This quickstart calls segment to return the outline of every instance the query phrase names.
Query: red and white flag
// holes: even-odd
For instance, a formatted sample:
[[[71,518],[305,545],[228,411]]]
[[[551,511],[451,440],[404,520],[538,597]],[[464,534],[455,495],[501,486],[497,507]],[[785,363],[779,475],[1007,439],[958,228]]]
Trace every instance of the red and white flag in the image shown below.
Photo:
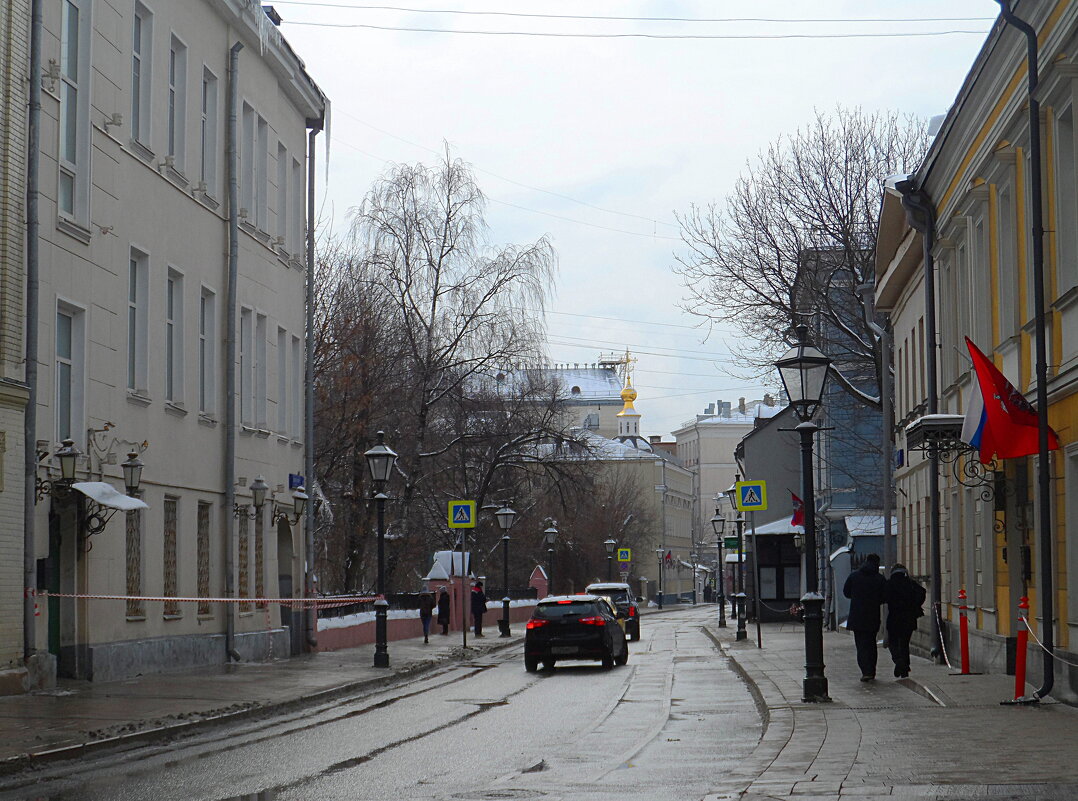
[[[793,512],[790,524],[792,526],[804,526],[805,518],[804,503],[797,495],[790,491],[792,500]]]
[[[967,336],[966,341],[973,363],[984,406],[984,417],[979,444],[979,459],[986,464],[992,461],[993,456],[1003,459],[1022,457],[1037,454],[1039,450],[1037,411],[1007,379],[994,364]],[[1048,450],[1059,449],[1059,442],[1055,431],[1048,429]]]

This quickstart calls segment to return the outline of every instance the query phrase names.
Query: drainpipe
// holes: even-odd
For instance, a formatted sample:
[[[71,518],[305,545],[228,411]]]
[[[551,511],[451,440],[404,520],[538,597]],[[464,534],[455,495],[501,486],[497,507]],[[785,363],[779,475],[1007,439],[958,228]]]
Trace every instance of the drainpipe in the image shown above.
[[[314,569],[314,522],[315,518],[314,501],[314,382],[315,228],[316,217],[315,200],[315,138],[324,126],[324,117],[316,120],[307,120],[308,136],[307,230],[306,243],[306,301],[305,382],[305,413],[304,417],[305,463],[304,467],[310,500],[306,506],[305,520],[304,573],[304,597],[311,598],[314,593],[313,573]],[[307,611],[305,620],[306,640],[309,650],[317,650],[317,611],[312,605]]]
[[[1040,144],[1040,106],[1036,96],[1039,81],[1038,68],[1038,44],[1036,32],[1031,25],[1015,16],[1008,0],[999,0],[1003,20],[1024,34],[1027,40],[1029,125],[1030,133],[1030,191],[1031,199],[1033,291],[1035,312],[1036,390],[1038,425],[1038,516],[1040,561],[1039,590],[1042,620],[1043,672],[1042,686],[1032,695],[1038,699],[1050,693],[1054,683],[1054,629],[1055,625],[1053,567],[1054,532],[1052,528],[1050,470],[1047,382],[1046,326],[1044,289],[1042,190]]]
[[[234,515],[236,470],[237,376],[237,326],[239,237],[238,112],[238,58],[244,44],[237,41],[229,51],[229,65],[227,147],[228,177],[228,256],[226,354],[225,462],[225,501],[222,516],[225,535],[225,595],[229,600],[235,597]],[[235,633],[236,613],[235,604],[226,601],[226,661],[239,661],[241,657],[235,647]]]
[[[925,364],[928,414],[938,414],[936,299],[935,295],[933,247],[935,243],[935,210],[933,202],[925,189],[917,186],[911,178],[898,183],[895,188],[900,193],[909,225],[921,234],[923,247],[926,343]],[[932,615],[932,654],[938,660],[943,656],[940,612],[942,599],[941,586],[939,463],[939,453],[929,451],[929,493],[930,567]]]
[[[28,389],[27,405],[24,414],[24,454],[25,480],[23,505],[24,517],[24,596],[23,619],[24,658],[29,659],[34,653],[36,644],[35,601],[29,591],[36,583],[35,534],[35,516],[37,455],[36,451],[37,431],[36,425],[39,316],[39,220],[38,209],[43,16],[41,0],[31,0],[30,58],[26,188],[26,229],[25,381]]]

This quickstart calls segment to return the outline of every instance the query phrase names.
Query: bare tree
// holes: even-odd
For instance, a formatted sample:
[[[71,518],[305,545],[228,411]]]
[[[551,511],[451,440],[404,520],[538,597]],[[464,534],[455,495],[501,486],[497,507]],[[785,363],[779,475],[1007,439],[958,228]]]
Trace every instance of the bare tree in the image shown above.
[[[689,291],[683,308],[715,323],[732,323],[746,335],[739,356],[755,375],[769,373],[776,355],[785,348],[790,327],[805,319],[837,364],[832,374],[845,391],[866,405],[879,407],[879,373],[885,363],[872,309],[857,288],[874,280],[873,248],[885,178],[893,173],[913,171],[929,144],[922,120],[893,113],[872,113],[840,107],[831,115],[820,112],[809,126],[777,140],[751,164],[723,205],[694,206],[678,217],[688,253],[680,257],[677,269]]]

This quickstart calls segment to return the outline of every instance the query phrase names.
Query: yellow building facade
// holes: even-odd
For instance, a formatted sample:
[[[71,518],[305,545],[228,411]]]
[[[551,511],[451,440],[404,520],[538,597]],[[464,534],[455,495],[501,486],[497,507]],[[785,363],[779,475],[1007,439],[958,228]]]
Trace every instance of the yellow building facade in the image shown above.
[[[1036,456],[1008,460],[980,480],[963,471],[967,457],[939,465],[940,594],[945,646],[953,663],[957,660],[958,594],[964,589],[970,609],[971,649],[976,669],[997,672],[1013,669],[1019,598],[1028,596],[1033,634],[1039,637],[1052,624],[1059,658],[1078,663],[1078,594],[1068,590],[1078,579],[1078,129],[1078,4],[1062,1],[1020,4],[1019,13],[1038,32],[1040,76],[1036,97],[1040,103],[1049,417],[1062,445],[1051,457],[1054,621],[1042,621]],[[975,378],[963,338],[970,337],[1032,403],[1035,396],[1035,331],[1026,38],[1000,20],[993,28],[911,184],[926,195],[935,213],[929,246],[934,265],[938,412],[964,414]],[[928,350],[933,344],[925,303],[924,240],[911,225],[898,193],[885,197],[877,243],[876,290],[878,308],[890,315],[894,335],[896,475],[900,560],[925,581],[932,581],[931,544],[933,535],[927,458],[907,447],[905,428],[929,411]],[[1078,673],[1059,661],[1053,695],[1078,699]],[[1037,682],[1042,659],[1034,649],[1029,652],[1030,682]]]

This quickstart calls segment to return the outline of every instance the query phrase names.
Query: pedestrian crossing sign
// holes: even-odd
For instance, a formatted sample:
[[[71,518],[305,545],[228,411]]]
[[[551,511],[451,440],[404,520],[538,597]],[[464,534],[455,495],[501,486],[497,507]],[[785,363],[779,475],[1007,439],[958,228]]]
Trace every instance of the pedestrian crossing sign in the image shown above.
[[[448,524],[450,529],[469,528],[474,528],[476,524],[476,501],[450,501],[448,505]]]
[[[757,511],[766,511],[767,507],[766,481],[742,481],[735,484],[735,504],[737,509],[742,512]]]
[[[624,562],[626,563],[631,562],[631,549],[627,548],[619,548],[617,552],[617,558],[619,562]]]

